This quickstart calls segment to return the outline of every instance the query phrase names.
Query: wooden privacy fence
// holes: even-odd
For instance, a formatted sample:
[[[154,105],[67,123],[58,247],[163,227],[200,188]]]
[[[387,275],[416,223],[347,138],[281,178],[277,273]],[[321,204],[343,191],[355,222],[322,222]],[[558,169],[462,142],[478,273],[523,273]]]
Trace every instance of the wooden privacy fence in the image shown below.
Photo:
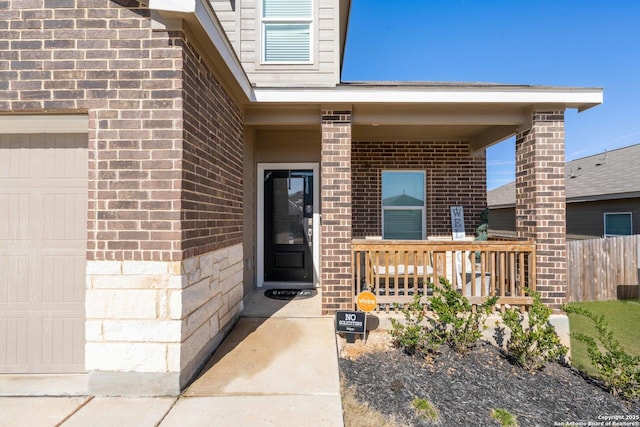
[[[535,258],[535,244],[531,241],[487,241],[483,242],[467,241],[400,241],[378,240],[352,240],[353,280],[354,301],[357,294],[366,289],[376,294],[379,310],[389,311],[395,302],[401,305],[411,302],[416,293],[423,295],[424,302],[439,284],[439,278],[444,277],[474,305],[484,302],[487,296],[499,295],[498,303],[504,309],[504,304],[517,305],[523,309],[532,304],[532,298],[525,295],[525,286],[535,290],[536,277]]]
[[[567,276],[568,302],[595,301],[638,298],[640,255],[640,235],[571,241],[567,242]]]

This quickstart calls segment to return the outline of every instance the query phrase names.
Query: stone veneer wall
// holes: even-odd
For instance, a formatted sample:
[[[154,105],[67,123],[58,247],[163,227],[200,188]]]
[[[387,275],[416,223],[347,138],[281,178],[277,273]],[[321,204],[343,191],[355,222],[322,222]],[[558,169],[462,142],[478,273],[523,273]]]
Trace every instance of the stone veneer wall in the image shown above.
[[[473,234],[479,223],[479,215],[486,206],[486,159],[484,153],[472,155],[468,143],[457,141],[436,142],[432,141],[352,141],[353,205],[353,238],[362,238],[368,236],[378,236],[382,235],[381,216],[381,170],[417,170],[426,172],[426,229],[428,237],[441,236],[451,236],[450,205],[460,205],[464,207],[466,234]]]
[[[174,31],[152,29],[149,10],[137,1],[69,0],[1,1],[0,14],[0,113],[58,114],[62,113],[89,114],[89,191],[88,198],[86,366],[91,372],[93,393],[160,394],[177,393],[217,344],[224,331],[232,325],[241,308],[243,251],[242,242],[243,133],[241,112],[189,38],[189,32],[179,28]]]
[[[223,338],[242,309],[242,297],[243,253],[241,244],[178,261],[89,261],[87,271],[86,316],[86,366],[90,373],[90,387],[93,393],[111,395],[153,395],[178,394]]]

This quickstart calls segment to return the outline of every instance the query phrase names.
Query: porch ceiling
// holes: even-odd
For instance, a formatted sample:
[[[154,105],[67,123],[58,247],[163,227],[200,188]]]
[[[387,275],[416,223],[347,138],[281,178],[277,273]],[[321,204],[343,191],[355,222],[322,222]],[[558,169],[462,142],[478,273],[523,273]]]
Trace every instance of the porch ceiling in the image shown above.
[[[519,127],[527,124],[529,109],[520,105],[503,105],[409,104],[360,104],[347,106],[352,109],[352,139],[357,140],[396,140],[401,139],[428,140],[459,140],[470,141],[474,150],[481,150],[514,134]],[[250,126],[257,130],[265,130],[320,129],[321,104],[299,104],[295,105],[259,104],[245,108],[245,125]]]
[[[386,82],[343,83],[333,88],[254,88],[254,99],[245,105],[245,123],[258,129],[309,128],[319,128],[321,109],[352,110],[352,138],[357,139],[434,139],[469,140],[473,150],[480,150],[503,140],[516,133],[519,128],[529,128],[533,111],[565,110],[572,107],[581,111],[602,103],[602,88],[578,88],[470,83]]]

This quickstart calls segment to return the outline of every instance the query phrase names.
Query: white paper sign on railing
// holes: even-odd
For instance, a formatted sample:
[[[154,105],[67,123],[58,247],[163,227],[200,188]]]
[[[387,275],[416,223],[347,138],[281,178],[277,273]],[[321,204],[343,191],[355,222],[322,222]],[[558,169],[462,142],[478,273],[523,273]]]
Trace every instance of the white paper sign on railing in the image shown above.
[[[465,240],[466,235],[465,234],[464,217],[463,206],[450,206],[451,216],[451,220],[453,240]]]

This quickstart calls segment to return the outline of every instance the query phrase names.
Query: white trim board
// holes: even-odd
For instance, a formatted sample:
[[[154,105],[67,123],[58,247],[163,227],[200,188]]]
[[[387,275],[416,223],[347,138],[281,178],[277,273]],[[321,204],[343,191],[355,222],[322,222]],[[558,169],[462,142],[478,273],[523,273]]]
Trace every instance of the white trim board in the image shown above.
[[[493,104],[546,105],[564,108],[576,108],[583,110],[603,102],[602,89],[594,88],[557,88],[535,87],[471,87],[463,88],[441,87],[387,87],[383,86],[357,87],[340,86],[333,88],[254,88],[256,102],[279,103],[389,103],[393,104],[404,103],[428,103],[439,104],[443,103],[478,104]]]
[[[319,287],[320,281],[320,186],[319,163],[258,163],[257,168],[257,239],[256,278],[257,287],[261,288],[270,282],[264,283],[264,171],[269,170],[313,170],[313,237],[312,248],[313,252],[312,256],[313,262],[313,283],[315,287]]]

